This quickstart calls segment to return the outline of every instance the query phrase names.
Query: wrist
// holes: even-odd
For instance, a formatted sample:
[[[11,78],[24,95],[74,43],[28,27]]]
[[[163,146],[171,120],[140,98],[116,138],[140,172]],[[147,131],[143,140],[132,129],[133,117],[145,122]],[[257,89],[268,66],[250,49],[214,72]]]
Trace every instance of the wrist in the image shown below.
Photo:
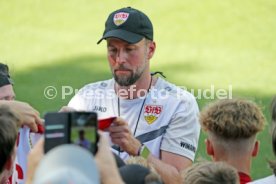
[[[150,154],[151,154],[149,149],[148,149],[146,145],[142,144],[138,151],[138,156],[140,156],[146,159],[148,158]]]
[[[139,156],[139,154],[141,147],[143,144],[139,143],[141,142],[137,140],[135,144],[135,147],[132,148],[134,148],[130,154],[130,155],[135,156]]]

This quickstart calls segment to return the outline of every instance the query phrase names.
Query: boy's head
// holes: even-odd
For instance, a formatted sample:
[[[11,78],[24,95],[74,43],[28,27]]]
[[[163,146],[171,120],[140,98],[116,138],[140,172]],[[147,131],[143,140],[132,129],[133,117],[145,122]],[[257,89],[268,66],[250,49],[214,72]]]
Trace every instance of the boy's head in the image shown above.
[[[8,66],[2,63],[0,63],[0,100],[14,100],[15,96],[15,94],[13,90],[13,83],[11,79],[9,74],[9,70]]]
[[[226,164],[227,163],[219,162],[201,162],[197,163],[185,170],[181,173],[182,180],[184,184],[233,184],[237,184],[239,183],[237,170],[231,166]]]
[[[6,106],[2,106],[1,108],[0,106],[0,159],[0,173],[6,172],[4,173],[9,176],[5,176],[8,177],[11,175],[13,168],[16,151],[16,150],[17,128],[18,127],[16,127],[19,121],[18,117],[7,107]]]
[[[256,140],[256,134],[263,129],[265,121],[264,115],[259,107],[254,103],[250,101],[241,99],[228,99],[226,100],[220,100],[208,106],[201,112],[200,117],[200,122],[203,129],[208,134],[208,138],[206,142],[207,150],[207,154],[214,156],[214,152],[215,150],[222,155],[227,155],[236,153],[249,154],[249,153],[253,156],[257,155],[258,149],[258,143]]]

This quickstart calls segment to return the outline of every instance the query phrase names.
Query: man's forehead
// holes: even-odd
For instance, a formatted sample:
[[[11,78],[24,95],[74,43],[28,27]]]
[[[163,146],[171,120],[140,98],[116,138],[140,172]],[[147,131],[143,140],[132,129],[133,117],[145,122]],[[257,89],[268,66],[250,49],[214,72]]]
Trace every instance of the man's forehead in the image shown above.
[[[13,87],[10,83],[9,85],[7,85],[0,87],[0,99],[6,97],[15,97],[15,93],[14,92]]]

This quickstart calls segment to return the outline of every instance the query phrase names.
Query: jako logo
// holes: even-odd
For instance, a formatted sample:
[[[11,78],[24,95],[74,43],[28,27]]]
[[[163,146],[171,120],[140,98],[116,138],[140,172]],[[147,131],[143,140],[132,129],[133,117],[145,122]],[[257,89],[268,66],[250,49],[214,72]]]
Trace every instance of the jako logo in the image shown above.
[[[106,107],[96,106],[95,106],[93,110],[94,111],[106,112],[107,110],[107,108]]]

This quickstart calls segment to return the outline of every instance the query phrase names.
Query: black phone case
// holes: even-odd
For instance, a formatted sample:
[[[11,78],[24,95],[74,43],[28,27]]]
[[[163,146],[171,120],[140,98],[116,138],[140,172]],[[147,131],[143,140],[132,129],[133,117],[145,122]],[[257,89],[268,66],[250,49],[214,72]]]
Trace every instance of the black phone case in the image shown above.
[[[45,116],[45,139],[44,150],[46,154],[50,149],[51,149],[62,144],[66,144],[70,143],[70,117],[68,113],[62,113],[50,112],[52,113],[47,113]]]

